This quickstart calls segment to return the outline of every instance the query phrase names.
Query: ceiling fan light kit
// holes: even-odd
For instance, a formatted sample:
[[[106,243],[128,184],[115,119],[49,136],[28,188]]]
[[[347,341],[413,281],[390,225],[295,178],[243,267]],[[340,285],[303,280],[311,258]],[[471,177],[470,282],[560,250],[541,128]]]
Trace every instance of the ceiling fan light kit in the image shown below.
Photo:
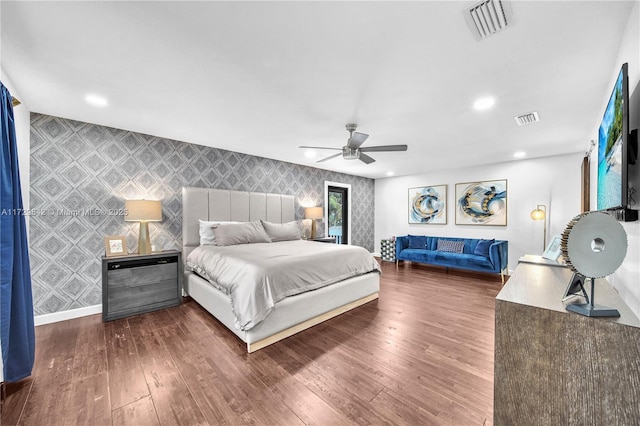
[[[346,160],[359,160],[368,165],[374,162],[376,160],[363,152],[380,152],[407,151],[407,145],[394,145],[376,146],[361,148],[360,147],[366,140],[369,136],[369,135],[355,131],[358,125],[354,123],[347,123],[345,127],[350,134],[347,144],[341,148],[309,146],[300,146],[300,148],[315,149],[322,149],[339,150],[343,152],[335,154],[316,161],[319,163],[328,161],[341,155]]]
[[[352,160],[359,159],[360,155],[360,150],[358,149],[349,148],[348,146],[344,146],[342,154],[344,159],[347,160]]]

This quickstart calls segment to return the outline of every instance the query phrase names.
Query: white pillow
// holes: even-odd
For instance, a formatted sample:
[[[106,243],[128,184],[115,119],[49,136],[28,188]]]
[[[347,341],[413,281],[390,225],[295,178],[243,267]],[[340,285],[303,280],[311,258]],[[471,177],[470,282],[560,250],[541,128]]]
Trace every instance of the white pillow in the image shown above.
[[[297,240],[301,239],[301,229],[300,225],[298,221],[293,221],[285,223],[273,223],[262,220],[262,224],[266,232],[271,239],[272,242],[282,241]]]
[[[215,236],[212,229],[220,224],[235,224],[240,222],[230,221],[207,221],[199,220],[199,227],[200,245],[216,245],[215,240]]]
[[[252,222],[231,224],[219,224],[212,229],[215,236],[215,244],[218,246],[228,246],[241,244],[260,243],[270,243],[271,240],[265,231],[260,221],[256,221]]]

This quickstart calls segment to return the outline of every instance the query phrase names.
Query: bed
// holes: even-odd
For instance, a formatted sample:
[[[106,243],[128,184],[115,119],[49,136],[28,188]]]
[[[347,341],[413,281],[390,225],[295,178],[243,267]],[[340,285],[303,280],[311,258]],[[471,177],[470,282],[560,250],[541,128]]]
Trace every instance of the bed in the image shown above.
[[[290,296],[276,302],[265,318],[249,328],[238,327],[238,319],[235,314],[230,296],[218,286],[191,270],[189,266],[185,265],[183,282],[185,292],[235,334],[246,344],[248,353],[253,352],[306,329],[378,298],[379,286],[379,271],[361,274],[331,284]],[[186,262],[191,253],[200,250],[200,220],[209,221],[231,221],[244,223],[262,220],[272,223],[284,224],[295,220],[295,204],[294,197],[290,195],[273,194],[215,189],[184,187],[182,191],[183,203],[183,258]],[[317,242],[303,241],[298,244],[314,245],[319,251],[338,250],[339,246]],[[249,244],[245,246],[261,246]]]

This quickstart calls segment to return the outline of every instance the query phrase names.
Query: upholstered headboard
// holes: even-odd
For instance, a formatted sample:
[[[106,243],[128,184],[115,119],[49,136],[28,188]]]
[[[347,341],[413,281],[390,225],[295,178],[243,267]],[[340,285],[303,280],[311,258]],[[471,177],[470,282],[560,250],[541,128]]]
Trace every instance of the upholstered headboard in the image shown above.
[[[295,220],[295,207],[294,196],[288,195],[214,189],[182,187],[182,213],[183,260],[185,259],[194,248],[199,246],[199,220],[219,221],[234,221],[245,222],[259,220],[263,220],[276,223],[283,223]]]

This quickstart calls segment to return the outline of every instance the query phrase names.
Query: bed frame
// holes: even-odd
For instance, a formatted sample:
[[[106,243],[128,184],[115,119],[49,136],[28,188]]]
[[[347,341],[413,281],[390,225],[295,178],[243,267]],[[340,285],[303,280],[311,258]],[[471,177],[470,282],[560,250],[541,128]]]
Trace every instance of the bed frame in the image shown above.
[[[268,317],[263,321],[248,331],[238,330],[234,327],[234,319],[230,299],[207,281],[185,268],[183,284],[186,293],[202,306],[248,345],[246,350],[250,353],[269,345],[378,298],[379,286],[379,274],[373,273],[349,279],[335,284],[287,298],[277,303]],[[283,223],[295,220],[295,206],[294,197],[290,195],[273,194],[215,189],[183,187],[182,191],[183,209],[182,225],[183,237],[183,259],[186,259],[193,249],[199,246],[199,220],[246,221],[264,220],[276,223]]]

